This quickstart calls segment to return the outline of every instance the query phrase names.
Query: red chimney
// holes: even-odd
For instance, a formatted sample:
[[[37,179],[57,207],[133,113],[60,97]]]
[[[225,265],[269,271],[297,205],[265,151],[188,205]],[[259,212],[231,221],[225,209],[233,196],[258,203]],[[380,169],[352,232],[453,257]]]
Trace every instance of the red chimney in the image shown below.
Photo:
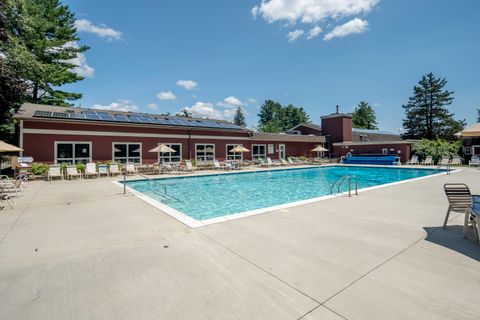
[[[336,109],[336,113],[326,116],[321,116],[321,121],[322,135],[330,135],[332,143],[339,142],[352,141],[352,115],[350,114],[339,113],[339,107],[337,104]]]

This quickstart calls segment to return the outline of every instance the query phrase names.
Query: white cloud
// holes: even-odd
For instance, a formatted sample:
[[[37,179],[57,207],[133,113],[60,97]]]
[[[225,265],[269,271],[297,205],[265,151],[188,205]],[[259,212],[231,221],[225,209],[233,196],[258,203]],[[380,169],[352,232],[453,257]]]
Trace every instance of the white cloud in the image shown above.
[[[172,91],[167,91],[165,92],[161,92],[157,94],[157,98],[161,100],[175,100],[176,98]]]
[[[127,112],[130,111],[138,111],[138,106],[132,103],[131,101],[127,100],[120,100],[117,102],[113,102],[108,105],[95,104],[90,108],[100,110],[119,111]]]
[[[228,107],[235,107],[244,106],[244,103],[239,99],[233,96],[228,96],[230,97],[227,97],[222,101],[218,103],[219,106]]]
[[[351,34],[355,34],[362,33],[366,31],[368,27],[368,21],[357,18],[351,20],[344,24],[335,27],[335,28],[325,35],[324,40],[329,41],[335,38],[344,37]]]
[[[256,99],[252,98],[248,98],[248,103],[255,104],[258,102]]]
[[[293,42],[304,34],[304,31],[299,29],[292,31],[287,34],[287,37],[289,42]]]
[[[307,35],[307,40],[313,39],[314,38],[318,36],[322,31],[322,30],[319,26],[315,26],[310,30],[309,31]]]
[[[97,26],[88,20],[85,19],[75,20],[75,26],[78,32],[83,32],[92,33],[97,35],[108,40],[120,40],[122,37],[122,32],[113,29],[104,25]]]
[[[260,15],[269,23],[281,21],[287,21],[292,24],[299,22],[306,23],[317,23],[325,20],[329,18],[334,19],[349,16],[368,13],[377,5],[380,0],[291,0],[262,0],[261,4],[254,7],[251,11],[252,15],[256,17]]]
[[[197,101],[193,106],[183,108],[185,109],[192,114],[192,117],[205,118],[220,119],[222,118],[222,114],[219,110],[215,109],[214,105],[212,104],[213,103]]]
[[[76,66],[70,69],[70,70],[80,76],[88,78],[92,78],[93,77],[95,72],[94,68],[88,65],[86,57],[83,53],[77,53],[77,57],[73,59],[68,60],[67,62]],[[79,48],[78,42],[74,41],[70,41],[72,42],[67,42],[64,46],[64,47],[68,47]]]
[[[151,103],[147,105],[147,108],[151,109],[149,110],[158,111],[160,109],[159,106],[154,103]]]
[[[180,86],[187,90],[191,90],[195,89],[198,85],[199,84],[195,81],[191,80],[178,80],[176,84],[179,86]]]

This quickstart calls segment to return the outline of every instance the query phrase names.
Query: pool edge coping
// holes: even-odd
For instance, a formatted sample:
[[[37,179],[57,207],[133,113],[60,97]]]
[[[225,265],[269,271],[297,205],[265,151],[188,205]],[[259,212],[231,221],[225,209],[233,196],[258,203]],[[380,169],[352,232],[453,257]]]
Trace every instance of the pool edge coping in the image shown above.
[[[189,216],[146,195],[126,185],[126,190],[133,194],[142,200],[162,211],[182,223],[191,228],[196,228],[229,221],[280,210],[322,201],[335,198],[341,197],[349,193],[345,192],[332,195],[327,195],[288,203],[274,206],[236,213],[224,216],[201,220],[194,219]],[[448,174],[447,170],[426,176],[414,178],[358,189],[358,193],[379,189],[430,178]],[[347,165],[339,164],[343,166],[387,167],[392,168],[392,166],[364,165]],[[273,169],[250,171],[251,172],[281,170],[289,170],[289,168],[271,168]],[[206,176],[224,174],[226,173],[207,173],[195,176]],[[123,184],[116,180],[111,183],[123,188]],[[462,171],[461,167],[450,171],[450,174]],[[329,164],[330,165],[304,167],[307,168],[333,166]],[[176,177],[164,177],[155,179],[178,178]],[[136,179],[131,181],[137,181],[146,179]],[[431,169],[423,167],[417,169]],[[227,172],[231,174],[235,174],[235,172]],[[406,167],[411,169],[416,167]],[[301,169],[299,168],[290,168],[291,169]],[[238,174],[242,172],[236,172]]]

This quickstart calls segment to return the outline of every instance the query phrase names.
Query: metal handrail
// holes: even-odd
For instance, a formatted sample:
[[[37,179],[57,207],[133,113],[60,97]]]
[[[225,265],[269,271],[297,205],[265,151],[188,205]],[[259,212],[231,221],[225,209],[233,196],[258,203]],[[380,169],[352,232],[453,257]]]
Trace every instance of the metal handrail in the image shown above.
[[[445,165],[446,172],[447,170],[447,174],[448,176],[451,172],[451,164],[449,163],[445,164],[440,164],[436,167],[436,171],[439,171],[443,165],[444,167]]]
[[[330,193],[333,194],[333,190],[337,185],[337,193],[341,193],[341,189],[342,185],[346,182],[348,182],[348,193],[350,198],[351,196],[351,190],[352,178],[354,179],[355,185],[355,195],[358,195],[358,180],[357,176],[353,175],[345,175],[347,176],[343,176],[340,178],[331,186]]]

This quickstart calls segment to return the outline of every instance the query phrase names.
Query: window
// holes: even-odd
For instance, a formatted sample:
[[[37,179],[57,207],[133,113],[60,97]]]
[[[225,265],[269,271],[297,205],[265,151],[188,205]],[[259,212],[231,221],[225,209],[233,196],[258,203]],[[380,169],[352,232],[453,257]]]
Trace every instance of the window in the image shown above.
[[[171,152],[159,153],[159,161],[160,163],[181,162],[182,156],[182,144],[180,143],[163,143],[167,146],[171,148],[177,152]]]
[[[196,161],[213,161],[215,158],[215,145],[213,144],[196,144]]]
[[[113,143],[113,160],[122,163],[141,163],[141,143]]]
[[[464,149],[464,154],[467,155],[471,155],[472,153],[472,147],[470,146],[465,146]]]
[[[67,163],[71,164],[80,163],[86,163],[91,162],[91,142],[55,142],[55,163]]]
[[[226,147],[226,159],[229,160],[238,160],[242,161],[243,159],[243,153],[239,152],[231,152],[232,149],[238,146],[242,146],[242,144],[227,144]]]
[[[256,159],[261,158],[265,159],[266,157],[266,145],[252,145],[252,159]]]
[[[388,148],[382,148],[382,154],[384,154],[384,155],[388,154]]]

